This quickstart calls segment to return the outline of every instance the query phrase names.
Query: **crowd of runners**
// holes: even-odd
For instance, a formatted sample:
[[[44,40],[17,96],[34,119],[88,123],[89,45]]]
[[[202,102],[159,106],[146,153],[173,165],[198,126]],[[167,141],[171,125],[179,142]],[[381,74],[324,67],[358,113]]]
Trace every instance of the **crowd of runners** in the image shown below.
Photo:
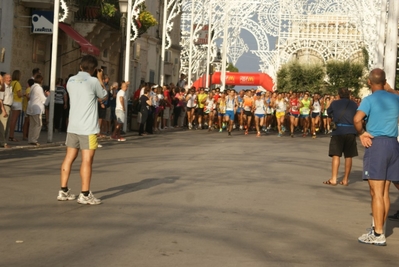
[[[279,138],[285,134],[294,137],[295,133],[299,133],[304,137],[311,136],[315,139],[318,134],[327,134],[331,132],[330,125],[331,119],[326,112],[332,102],[340,97],[336,95],[315,93],[312,95],[308,92],[293,92],[285,93],[251,89],[236,92],[233,88],[222,91],[218,88],[210,90],[203,88],[192,88],[186,89],[178,87],[163,87],[153,86],[149,96],[152,101],[154,112],[154,131],[167,129],[167,120],[171,120],[174,127],[185,127],[191,130],[202,130],[226,132],[230,135],[233,130],[241,131],[247,136],[252,130],[258,135],[275,133]],[[350,98],[359,105],[360,98]]]

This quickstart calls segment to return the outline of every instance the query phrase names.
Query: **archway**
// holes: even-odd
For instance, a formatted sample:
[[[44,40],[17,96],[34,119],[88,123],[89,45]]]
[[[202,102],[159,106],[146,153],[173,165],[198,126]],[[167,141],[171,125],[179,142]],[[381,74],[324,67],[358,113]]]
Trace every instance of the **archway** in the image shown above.
[[[231,72],[227,72],[226,75],[226,85],[252,86],[261,86],[265,89],[272,92],[274,91],[274,83],[272,78],[268,75],[264,73],[249,73]],[[211,77],[211,84],[221,84],[221,72],[215,72]],[[197,88],[201,87],[205,87],[206,80],[205,74],[192,84]]]

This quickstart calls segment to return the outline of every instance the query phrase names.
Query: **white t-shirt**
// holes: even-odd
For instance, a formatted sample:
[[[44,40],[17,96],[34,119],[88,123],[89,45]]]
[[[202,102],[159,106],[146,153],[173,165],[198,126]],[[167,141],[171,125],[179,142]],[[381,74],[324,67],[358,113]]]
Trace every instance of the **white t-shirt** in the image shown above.
[[[191,94],[187,95],[189,96],[187,103],[187,105],[186,106],[190,108],[196,107],[196,103],[197,95],[195,94]]]
[[[279,112],[285,112],[286,110],[286,103],[284,99],[278,100],[277,98],[276,103],[276,111]]]
[[[120,100],[120,97],[123,97],[124,99],[123,101],[125,101],[125,97],[126,92],[123,90],[119,90],[117,94],[116,101],[116,110],[120,110],[123,111],[123,107]]]

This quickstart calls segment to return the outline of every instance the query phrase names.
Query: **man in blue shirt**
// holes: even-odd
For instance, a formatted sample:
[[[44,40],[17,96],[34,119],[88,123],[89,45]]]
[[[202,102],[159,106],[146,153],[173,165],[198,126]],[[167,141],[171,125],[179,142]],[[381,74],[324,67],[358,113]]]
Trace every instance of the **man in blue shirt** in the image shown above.
[[[372,211],[374,223],[374,227],[369,233],[362,235],[358,240],[362,243],[386,246],[386,239],[383,230],[390,206],[389,189],[390,183],[399,181],[399,144],[397,140],[398,133],[399,103],[399,96],[395,94],[391,94],[384,90],[386,83],[385,72],[380,69],[373,69],[368,77],[368,82],[373,94],[363,99],[354,118],[354,124],[359,136],[362,145],[366,148],[363,161],[363,179],[368,181],[370,189]],[[363,128],[362,120],[365,120],[367,131]]]

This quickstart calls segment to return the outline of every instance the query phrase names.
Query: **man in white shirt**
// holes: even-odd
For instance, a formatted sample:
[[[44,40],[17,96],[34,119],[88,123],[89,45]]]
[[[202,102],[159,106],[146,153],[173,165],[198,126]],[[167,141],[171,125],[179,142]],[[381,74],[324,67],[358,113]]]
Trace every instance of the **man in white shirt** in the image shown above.
[[[9,129],[9,118],[11,115],[11,107],[13,103],[13,93],[11,83],[11,75],[9,74],[4,74],[3,79],[2,91],[4,88],[4,91],[0,92],[0,100],[2,101],[2,105],[3,107],[0,111],[0,146],[5,148],[9,148],[11,147],[7,144]]]
[[[126,99],[126,93],[129,83],[130,82],[123,82],[121,85],[121,90],[118,91],[116,98],[116,110],[115,108],[116,121],[117,123],[115,127],[114,132],[111,138],[118,141],[126,141],[126,139],[120,136],[120,131],[123,126],[125,122],[125,115],[126,109],[125,105]]]

